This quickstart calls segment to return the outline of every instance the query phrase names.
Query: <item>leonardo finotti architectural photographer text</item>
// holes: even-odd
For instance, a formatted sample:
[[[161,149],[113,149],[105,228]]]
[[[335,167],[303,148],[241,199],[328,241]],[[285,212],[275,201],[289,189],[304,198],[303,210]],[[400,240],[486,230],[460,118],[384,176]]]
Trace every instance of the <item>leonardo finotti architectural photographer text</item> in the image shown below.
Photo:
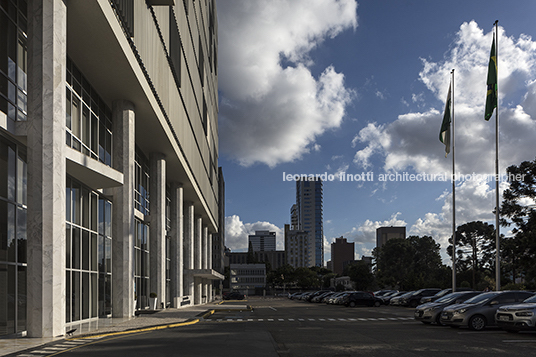
[[[376,181],[383,182],[432,182],[441,181],[445,182],[450,181],[468,181],[489,182],[496,181],[496,174],[477,174],[473,172],[472,174],[463,174],[459,173],[453,174],[442,173],[438,174],[428,174],[420,173],[418,174],[405,172],[399,173],[384,173],[376,174],[371,171],[354,174],[348,174],[344,172],[333,174],[329,174],[325,172],[321,174],[292,174],[283,172],[283,181],[315,181],[319,179],[323,181],[358,182],[372,182]],[[525,174],[505,174],[498,177],[499,181],[524,181]]]

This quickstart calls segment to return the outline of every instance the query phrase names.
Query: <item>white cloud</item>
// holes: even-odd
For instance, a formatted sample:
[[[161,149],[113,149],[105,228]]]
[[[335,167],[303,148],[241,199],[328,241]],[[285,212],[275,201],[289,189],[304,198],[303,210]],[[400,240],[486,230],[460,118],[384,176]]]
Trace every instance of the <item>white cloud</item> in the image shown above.
[[[399,226],[405,226],[408,224],[403,220],[399,219],[398,216],[402,214],[399,212],[395,212],[388,220],[380,221],[372,221],[367,219],[362,225],[354,227],[350,231],[343,234],[342,236],[350,242],[356,242],[357,245],[362,243],[366,244],[369,243],[375,245],[376,241],[376,229],[380,227]],[[331,238],[334,242],[334,240],[337,237]]]
[[[486,78],[492,37],[492,33],[485,34],[473,20],[472,22],[462,24],[455,40],[445,58],[438,62],[422,59],[423,67],[419,78],[434,96],[443,103],[447,95],[451,69],[455,67],[456,172],[464,174],[495,174],[495,131],[494,118],[488,122],[483,119],[486,90]],[[530,37],[523,35],[516,39],[505,35],[504,30],[500,28],[499,84],[500,110],[500,173],[505,173],[505,168],[511,165],[519,165],[523,160],[534,160],[536,127],[536,43]],[[393,123],[379,125],[371,122],[355,136],[351,146],[358,148],[353,162],[365,168],[371,167],[374,155],[383,158],[383,169],[387,171],[413,170],[422,173],[452,173],[452,159],[444,159],[444,147],[438,140],[439,129],[443,114],[443,104],[439,104],[439,109],[432,108],[423,112],[400,115]],[[473,220],[494,221],[492,211],[495,206],[495,184],[482,179],[458,182],[456,189],[456,226]],[[449,190],[436,199],[445,202],[440,213],[427,213],[408,228],[408,235],[432,235],[445,249],[452,232],[452,194]],[[368,222],[356,229],[364,232],[371,231],[375,224]],[[508,184],[502,183],[501,192]]]
[[[308,53],[327,38],[333,38],[342,31],[357,27],[357,3],[353,0],[280,1],[276,2],[237,0],[220,2],[218,7],[219,35],[219,86],[221,99],[219,118],[220,141],[222,152],[246,166],[259,162],[273,167],[279,163],[292,161],[315,149],[315,138],[330,129],[339,127],[345,114],[345,110],[354,92],[344,86],[344,74],[338,73],[331,65],[316,79],[308,68],[311,63]]]
[[[492,36],[491,32],[486,34],[473,22],[462,24],[455,40],[445,58],[438,63],[423,59],[423,68],[420,74],[420,79],[434,96],[443,103],[447,95],[451,69],[455,67],[455,79],[456,163],[457,171],[465,174],[476,173],[494,174],[495,125],[491,119],[489,123],[483,119],[486,90],[486,79]],[[500,107],[500,157],[501,173],[510,165],[533,159],[536,148],[536,96],[536,42],[523,34],[517,39],[506,36],[500,27],[499,87]],[[437,138],[443,114],[443,104],[439,104],[439,109],[434,108],[421,112],[400,115],[394,122],[381,125],[370,123],[356,134],[351,146],[358,148],[354,158],[355,163],[365,168],[370,168],[373,156],[383,157],[383,169],[397,171],[410,169],[425,173],[437,173],[452,172],[451,161],[444,158],[444,148]]]
[[[233,215],[225,217],[225,245],[233,251],[248,251],[248,235],[254,234],[255,231],[266,230],[273,232],[276,232],[276,250],[284,250],[284,230],[269,222],[258,221],[254,223],[243,223],[238,215]]]

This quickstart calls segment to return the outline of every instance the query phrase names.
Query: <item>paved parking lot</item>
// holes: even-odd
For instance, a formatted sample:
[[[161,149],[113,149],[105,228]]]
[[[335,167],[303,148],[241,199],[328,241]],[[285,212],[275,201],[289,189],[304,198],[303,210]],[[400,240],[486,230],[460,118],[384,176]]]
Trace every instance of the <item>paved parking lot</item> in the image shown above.
[[[443,355],[458,356],[532,356],[536,347],[536,333],[511,334],[494,327],[481,332],[431,325],[425,325],[413,319],[413,309],[389,306],[348,308],[343,306],[330,306],[280,298],[272,299],[250,298],[246,301],[227,302],[221,306],[250,304],[252,310],[244,309],[219,311],[192,325],[120,336],[97,338],[60,351],[60,346],[50,346],[39,351],[26,352],[25,356],[48,355],[79,356],[111,355],[115,357],[126,356],[232,356],[363,356],[372,357],[439,356]]]

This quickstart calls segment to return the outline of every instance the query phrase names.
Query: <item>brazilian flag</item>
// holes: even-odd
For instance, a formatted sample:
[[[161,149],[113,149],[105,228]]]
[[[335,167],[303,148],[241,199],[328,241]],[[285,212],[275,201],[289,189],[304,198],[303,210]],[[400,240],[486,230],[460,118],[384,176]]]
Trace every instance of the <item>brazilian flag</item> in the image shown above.
[[[489,120],[491,117],[494,110],[497,106],[497,69],[495,41],[495,35],[494,33],[493,40],[490,55],[489,68],[488,66],[487,88],[487,92],[485,112],[485,120]]]

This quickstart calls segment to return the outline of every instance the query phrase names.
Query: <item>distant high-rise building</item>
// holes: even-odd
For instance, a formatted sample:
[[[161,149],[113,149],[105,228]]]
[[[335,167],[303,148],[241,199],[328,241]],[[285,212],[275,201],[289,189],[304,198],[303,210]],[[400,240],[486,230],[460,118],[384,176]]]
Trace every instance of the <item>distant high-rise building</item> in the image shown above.
[[[344,269],[345,262],[354,261],[354,250],[355,246],[354,242],[347,242],[347,238],[339,237],[341,238],[336,238],[335,242],[331,244],[331,248],[332,268],[333,272],[337,274],[342,274]]]
[[[390,226],[392,227],[381,227],[376,230],[376,247],[378,248],[385,244],[388,240],[396,238],[406,238],[406,227],[396,227]]]
[[[314,265],[314,242],[309,232],[300,230],[291,230],[289,225],[285,224],[285,250],[287,259],[287,263],[295,268],[300,267],[309,267]]]
[[[291,221],[295,230],[308,232],[310,237],[309,242],[310,246],[309,255],[310,266],[324,266],[324,254],[323,215],[323,187],[321,178],[309,180],[305,179],[296,181],[296,204],[291,207]]]
[[[276,251],[276,233],[267,231],[256,231],[254,235],[248,235],[248,243],[251,244],[252,248],[254,252],[263,251]]]

